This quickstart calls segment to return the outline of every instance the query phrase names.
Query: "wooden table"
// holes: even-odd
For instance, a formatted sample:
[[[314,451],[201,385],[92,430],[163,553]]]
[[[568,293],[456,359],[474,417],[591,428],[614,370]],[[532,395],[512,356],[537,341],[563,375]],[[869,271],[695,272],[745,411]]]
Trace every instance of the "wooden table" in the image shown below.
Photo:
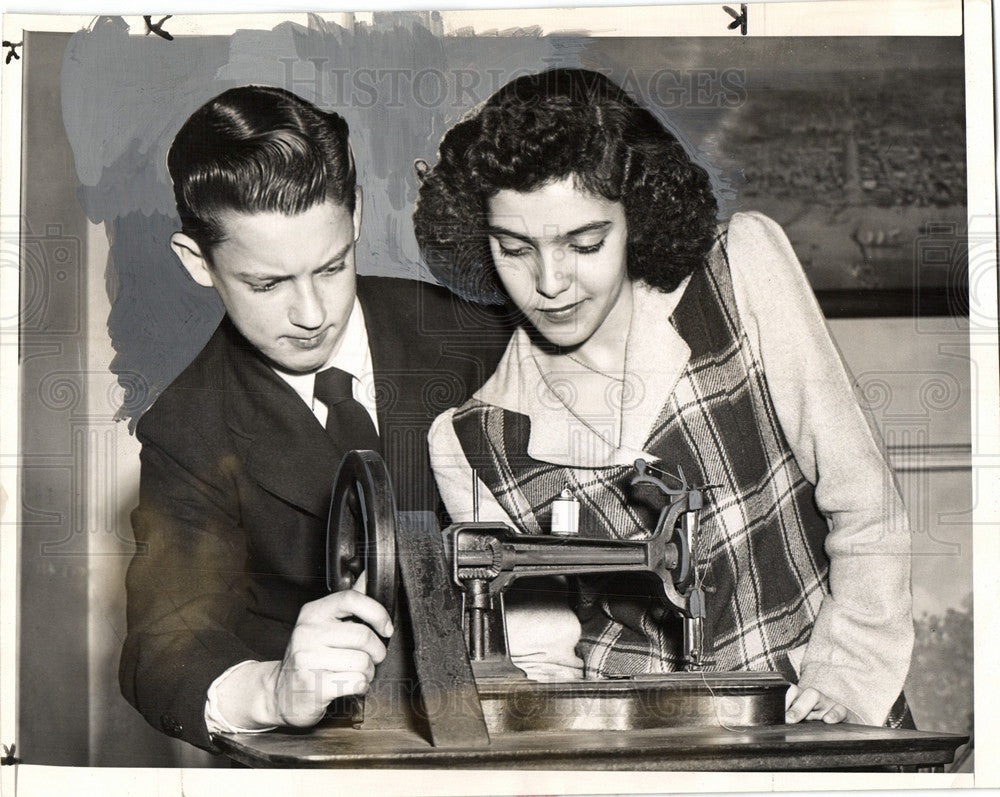
[[[435,748],[419,734],[405,730],[361,730],[327,725],[301,731],[289,730],[259,734],[223,734],[216,737],[217,744],[237,763],[255,767],[514,769],[653,770],[859,770],[940,769],[952,762],[957,748],[969,740],[965,736],[845,724],[833,725],[811,722],[794,725],[780,725],[728,730],[714,726],[633,731],[579,731],[511,733],[495,736],[487,748]]]

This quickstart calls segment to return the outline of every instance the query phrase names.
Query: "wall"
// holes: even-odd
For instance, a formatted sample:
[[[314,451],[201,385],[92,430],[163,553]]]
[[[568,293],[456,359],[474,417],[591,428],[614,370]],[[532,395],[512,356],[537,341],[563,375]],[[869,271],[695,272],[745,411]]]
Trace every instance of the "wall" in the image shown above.
[[[881,428],[909,512],[913,539],[912,580],[916,639],[911,669],[905,690],[918,727],[967,734],[972,730],[973,696],[971,595],[972,591],[972,512],[978,493],[973,482],[971,441],[979,424],[969,408],[974,406],[978,379],[970,361],[968,320],[947,318],[840,320],[830,323],[831,330]]]
[[[128,516],[137,496],[139,444],[115,418],[124,396],[109,368],[113,352],[106,328],[110,305],[106,273],[109,249],[104,228],[88,223],[77,196],[75,168],[59,115],[59,74],[66,35],[33,33],[28,36],[24,118],[26,178],[23,183],[21,338],[22,463],[21,592],[18,755],[28,764],[195,766],[207,764],[212,757],[152,729],[119,695],[116,668],[125,626],[124,572],[134,546]]]
[[[61,189],[74,167],[67,143],[52,120],[53,102],[58,109],[59,54],[63,38],[33,33],[27,38],[23,127],[26,148],[45,146],[46,157],[35,162],[27,150],[24,159],[33,161],[29,179],[23,181],[21,325],[20,357],[22,473],[21,518],[20,729],[18,751],[31,749],[38,760],[69,764],[87,761],[89,692],[85,662],[87,617],[87,529],[78,511],[83,492],[80,434],[85,431],[82,377],[88,365],[83,335],[87,317],[83,281],[86,265],[83,249],[85,219],[72,193]]]
[[[843,319],[830,322],[831,331],[881,429],[909,509],[914,540],[914,610],[916,615],[960,606],[966,595],[961,586],[971,592],[971,519],[972,499],[971,460],[972,398],[967,320],[946,318],[902,319]]]

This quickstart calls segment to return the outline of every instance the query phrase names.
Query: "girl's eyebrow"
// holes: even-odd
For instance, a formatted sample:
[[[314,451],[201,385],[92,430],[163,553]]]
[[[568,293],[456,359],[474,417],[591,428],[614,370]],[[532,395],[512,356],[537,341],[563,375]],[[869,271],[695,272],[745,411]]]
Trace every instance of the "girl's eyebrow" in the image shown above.
[[[566,233],[555,236],[553,240],[563,242],[587,233],[604,231],[613,223],[609,220],[596,220],[580,226]],[[486,225],[487,234],[495,236],[500,235],[513,238],[529,244],[534,244],[534,240],[529,236],[495,225]]]
[[[595,220],[570,231],[564,235],[559,237],[564,239],[568,239],[592,232],[604,231],[613,223],[609,220]]]
[[[491,236],[501,236],[513,238],[528,244],[534,244],[533,240],[528,236],[522,233],[518,233],[508,229],[495,225],[487,225],[486,230],[487,234]]]

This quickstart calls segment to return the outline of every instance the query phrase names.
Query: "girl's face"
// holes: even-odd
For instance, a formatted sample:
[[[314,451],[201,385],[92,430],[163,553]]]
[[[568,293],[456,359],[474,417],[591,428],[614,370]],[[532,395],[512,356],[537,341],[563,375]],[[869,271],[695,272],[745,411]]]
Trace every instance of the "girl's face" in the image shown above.
[[[526,192],[501,190],[488,201],[489,241],[498,275],[510,298],[542,336],[561,348],[579,348],[591,340],[611,343],[627,334],[631,311],[631,285],[626,272],[627,224],[623,205],[576,187],[571,176]]]

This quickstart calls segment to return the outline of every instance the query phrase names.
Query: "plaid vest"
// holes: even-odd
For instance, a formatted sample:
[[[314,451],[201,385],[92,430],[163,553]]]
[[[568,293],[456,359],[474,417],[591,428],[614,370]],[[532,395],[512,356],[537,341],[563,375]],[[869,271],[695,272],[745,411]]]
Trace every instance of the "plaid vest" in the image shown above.
[[[670,321],[691,349],[690,359],[652,429],[644,448],[662,469],[675,474],[680,465],[690,484],[722,485],[707,492],[698,552],[707,598],[715,670],[777,671],[795,680],[787,652],[807,642],[827,587],[828,559],[822,546],[829,527],[815,506],[813,486],[803,476],[781,430],[769,393],[762,364],[755,355],[738,318],[725,246],[721,237],[710,254],[708,266],[693,275]],[[580,503],[580,536],[628,539],[650,534],[664,499],[631,488],[632,467],[575,468],[535,461],[528,456],[529,417],[472,399],[455,412],[453,425],[466,457],[522,534],[548,533],[553,501],[568,484]],[[653,583],[643,575],[620,575],[577,578],[576,610],[583,629],[578,649],[588,678],[672,671],[680,667],[681,631],[680,619],[666,611]]]

